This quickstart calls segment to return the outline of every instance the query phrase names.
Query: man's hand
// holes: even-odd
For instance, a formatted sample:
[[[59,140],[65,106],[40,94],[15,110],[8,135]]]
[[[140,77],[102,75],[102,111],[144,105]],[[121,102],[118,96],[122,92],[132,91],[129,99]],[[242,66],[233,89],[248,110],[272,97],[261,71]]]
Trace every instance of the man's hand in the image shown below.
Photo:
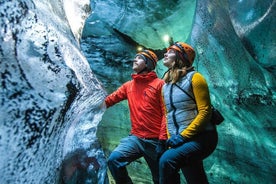
[[[101,109],[99,110],[105,111],[106,109],[106,104],[104,100],[102,104],[100,104],[99,108]]]

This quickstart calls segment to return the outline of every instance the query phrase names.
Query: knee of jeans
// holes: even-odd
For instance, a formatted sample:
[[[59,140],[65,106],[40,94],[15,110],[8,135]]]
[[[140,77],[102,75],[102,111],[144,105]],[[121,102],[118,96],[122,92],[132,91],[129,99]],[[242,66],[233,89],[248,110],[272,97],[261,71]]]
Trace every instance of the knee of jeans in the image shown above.
[[[114,151],[115,152],[112,152],[107,161],[108,165],[117,161],[121,156],[122,155],[118,152]]]
[[[159,167],[163,168],[164,166],[168,164],[169,160],[166,156],[162,155],[159,161]]]

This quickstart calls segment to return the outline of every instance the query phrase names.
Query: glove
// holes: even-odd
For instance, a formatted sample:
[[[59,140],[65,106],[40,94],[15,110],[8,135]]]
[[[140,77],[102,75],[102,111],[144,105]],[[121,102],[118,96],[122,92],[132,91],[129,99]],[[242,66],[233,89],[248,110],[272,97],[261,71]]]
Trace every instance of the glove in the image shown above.
[[[166,147],[166,140],[160,140],[159,139],[158,144],[155,150],[157,155],[157,158],[158,160],[165,151],[166,149],[165,145]]]
[[[166,146],[169,147],[175,148],[179,146],[180,146],[186,142],[185,138],[179,134],[175,135],[172,135],[171,138],[168,139],[166,143]]]
[[[107,106],[106,108],[106,103],[104,101],[101,105],[100,103],[99,109],[103,111],[106,110]]]

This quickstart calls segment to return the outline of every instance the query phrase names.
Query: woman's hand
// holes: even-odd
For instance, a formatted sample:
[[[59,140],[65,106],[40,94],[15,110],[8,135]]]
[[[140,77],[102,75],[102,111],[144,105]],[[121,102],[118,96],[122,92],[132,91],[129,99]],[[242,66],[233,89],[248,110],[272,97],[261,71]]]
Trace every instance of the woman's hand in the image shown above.
[[[175,148],[179,146],[180,146],[186,142],[186,139],[182,136],[179,134],[175,135],[172,135],[171,138],[168,139],[166,143],[167,147]]]

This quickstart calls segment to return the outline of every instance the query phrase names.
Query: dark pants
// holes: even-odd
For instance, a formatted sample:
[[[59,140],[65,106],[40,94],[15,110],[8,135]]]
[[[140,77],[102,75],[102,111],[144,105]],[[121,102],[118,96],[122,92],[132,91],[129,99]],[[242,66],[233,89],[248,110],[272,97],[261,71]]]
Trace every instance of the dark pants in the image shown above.
[[[217,145],[218,140],[217,131],[208,131],[198,135],[194,138],[188,142],[176,148],[169,149],[161,156],[159,164],[160,184],[180,184],[180,179],[179,170],[181,169],[183,173],[188,184],[207,184],[208,180],[203,166],[203,159],[209,156],[215,149]]]
[[[158,143],[158,139],[150,139],[152,140],[146,139],[141,139],[135,136],[131,135],[121,140],[120,143],[111,154],[109,157],[108,162],[108,166],[111,173],[113,177],[117,184],[127,184],[132,183],[132,181],[128,174],[126,167],[129,164],[133,161],[139,158],[144,157],[150,169],[152,176],[153,182],[156,184],[160,183],[159,182],[158,159],[155,150]]]

